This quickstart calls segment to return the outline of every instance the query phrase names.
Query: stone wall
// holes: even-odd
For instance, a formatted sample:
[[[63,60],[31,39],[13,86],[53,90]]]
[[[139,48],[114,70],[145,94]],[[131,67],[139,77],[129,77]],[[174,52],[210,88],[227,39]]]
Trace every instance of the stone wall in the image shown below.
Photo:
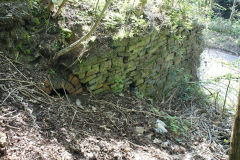
[[[60,73],[52,74],[50,79],[46,80],[44,89],[47,93],[51,93],[55,89],[64,89],[70,94],[80,94],[83,92],[90,92],[94,94],[105,92],[119,92],[127,90],[134,90],[149,96],[156,95],[161,97],[167,95],[172,88],[175,88],[179,81],[183,79],[185,75],[192,75],[193,78],[196,78],[196,69],[199,63],[199,56],[202,51],[201,31],[201,27],[195,25],[192,30],[188,30],[183,27],[178,27],[177,32],[171,33],[169,28],[162,28],[158,31],[154,30],[142,36],[117,40],[106,38],[97,39],[89,45],[88,52],[85,52],[83,57],[65,73],[61,69]],[[43,56],[45,61],[51,57],[56,51],[56,46],[65,46],[65,41],[62,37],[62,31],[54,24],[53,28],[46,33],[36,19],[32,14],[27,3],[14,2],[8,3],[0,3],[0,15],[5,18],[0,19],[0,47],[0,51],[11,56],[17,61],[28,63],[37,63]],[[72,65],[72,61],[70,57],[66,58]],[[12,10],[14,10],[11,15],[7,14]],[[74,50],[75,54],[81,54]],[[42,20],[45,21],[44,17]]]
[[[187,30],[183,28],[179,28],[175,34],[171,34],[169,29],[163,29],[159,32],[155,31],[140,37],[129,38],[120,40],[105,40],[103,39],[97,40],[90,45],[90,49],[80,61],[72,67],[70,75],[68,79],[69,84],[64,87],[69,93],[77,94],[86,91],[96,94],[103,92],[118,92],[133,89],[148,96],[165,96],[173,88],[175,88],[179,81],[183,79],[186,74],[190,75],[194,78],[196,78],[196,69],[199,63],[199,56],[202,51],[201,31],[202,27],[196,26],[191,30]],[[58,83],[54,88],[60,88],[63,83]]]

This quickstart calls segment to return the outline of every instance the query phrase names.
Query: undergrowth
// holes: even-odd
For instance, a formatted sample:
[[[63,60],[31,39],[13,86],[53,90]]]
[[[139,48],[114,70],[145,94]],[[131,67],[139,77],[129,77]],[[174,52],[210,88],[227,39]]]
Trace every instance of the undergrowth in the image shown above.
[[[236,20],[231,23],[230,23],[228,19],[226,19],[219,17],[215,17],[214,19],[213,17],[206,29],[205,28],[204,35],[206,43],[209,47],[214,47],[230,51],[234,52],[237,54],[240,50],[240,34],[239,36],[240,30],[240,21],[238,20]]]

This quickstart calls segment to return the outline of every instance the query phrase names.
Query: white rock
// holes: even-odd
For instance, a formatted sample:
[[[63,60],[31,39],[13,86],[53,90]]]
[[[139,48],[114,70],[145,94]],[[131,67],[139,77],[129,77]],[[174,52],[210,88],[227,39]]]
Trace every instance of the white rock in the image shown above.
[[[166,128],[165,129],[166,124],[162,121],[158,119],[157,119],[154,130],[158,133],[167,133],[168,132]]]
[[[142,135],[145,130],[145,128],[143,127],[136,127],[135,131],[136,131],[138,135]]]
[[[162,140],[161,140],[157,138],[156,137],[153,141],[153,143],[158,144],[162,143]]]
[[[83,109],[85,108],[81,105],[81,101],[78,99],[76,99],[76,105],[82,109]]]

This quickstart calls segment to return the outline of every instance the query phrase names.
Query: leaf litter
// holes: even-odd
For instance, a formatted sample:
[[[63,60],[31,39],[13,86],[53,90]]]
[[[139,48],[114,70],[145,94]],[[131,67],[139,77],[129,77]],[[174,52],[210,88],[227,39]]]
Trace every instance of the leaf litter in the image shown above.
[[[183,160],[187,159],[206,160],[210,159],[223,160],[227,159],[227,153],[229,149],[229,142],[231,133],[232,117],[228,116],[222,117],[220,113],[211,106],[199,106],[194,102],[187,104],[183,104],[176,99],[163,103],[149,103],[149,101],[141,98],[137,98],[135,94],[130,92],[121,93],[121,95],[109,93],[98,95],[83,94],[76,96],[67,95],[59,96],[50,96],[41,90],[42,83],[48,74],[37,66],[33,68],[16,63],[1,53],[0,60],[0,96],[0,124],[0,159],[16,160],[51,159],[55,160],[90,159],[148,159],[171,160]],[[167,133],[159,133],[154,130],[157,121],[161,121],[166,125]],[[162,112],[157,113],[153,111],[153,106]],[[189,122],[188,126],[184,125],[185,120]]]

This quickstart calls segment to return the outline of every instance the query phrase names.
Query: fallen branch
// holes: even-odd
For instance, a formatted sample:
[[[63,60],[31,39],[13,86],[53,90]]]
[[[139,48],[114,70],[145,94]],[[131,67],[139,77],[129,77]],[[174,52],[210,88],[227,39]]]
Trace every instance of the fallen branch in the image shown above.
[[[63,0],[63,1],[59,7],[56,13],[53,17],[55,19],[59,14],[61,10],[65,5],[65,3],[69,0]]]
[[[223,116],[225,112],[225,107],[228,94],[228,92],[231,80],[229,80],[226,91],[225,95],[224,102],[222,110]]]
[[[63,49],[56,53],[54,57],[53,58],[53,62],[58,60],[59,57],[65,55],[71,51],[72,50],[76,48],[81,45],[82,42],[87,40],[88,39],[89,39],[92,34],[96,29],[100,22],[103,17],[106,10],[109,6],[112,1],[113,0],[106,0],[105,6],[104,7],[99,17],[98,18],[98,19],[94,25],[88,33],[84,36],[69,46]]]

